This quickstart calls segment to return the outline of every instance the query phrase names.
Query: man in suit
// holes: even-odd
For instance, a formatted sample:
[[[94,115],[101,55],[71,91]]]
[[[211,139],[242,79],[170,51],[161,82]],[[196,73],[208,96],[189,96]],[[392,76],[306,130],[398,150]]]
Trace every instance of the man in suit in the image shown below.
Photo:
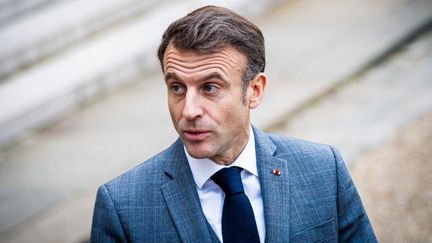
[[[250,110],[256,108],[262,100],[267,80],[265,73],[264,39],[259,28],[245,18],[226,8],[207,6],[196,10],[171,24],[163,35],[158,54],[167,86],[169,111],[179,138],[170,147],[129,171],[100,187],[98,191],[94,211],[91,238],[92,242],[288,242],[377,242],[355,187],[339,154],[333,147],[292,138],[287,138],[266,133],[250,125]]]

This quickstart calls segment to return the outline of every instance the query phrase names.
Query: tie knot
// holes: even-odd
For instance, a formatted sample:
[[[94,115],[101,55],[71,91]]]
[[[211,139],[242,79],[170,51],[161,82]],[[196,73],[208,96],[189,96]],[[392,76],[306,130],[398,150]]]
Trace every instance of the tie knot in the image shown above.
[[[244,193],[244,189],[242,184],[240,172],[241,172],[242,168],[238,167],[228,167],[230,168],[225,168],[220,170],[217,172],[211,177],[216,184],[224,191],[226,196],[234,195],[240,193]]]

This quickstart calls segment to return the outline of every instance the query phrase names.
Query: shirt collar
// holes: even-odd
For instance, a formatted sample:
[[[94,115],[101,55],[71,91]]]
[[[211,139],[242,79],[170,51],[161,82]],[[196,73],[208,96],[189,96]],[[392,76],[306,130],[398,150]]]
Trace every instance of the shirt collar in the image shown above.
[[[227,166],[220,165],[216,163],[209,159],[197,159],[190,156],[187,151],[185,147],[184,148],[185,153],[189,163],[195,182],[199,189],[201,189],[207,180],[215,173],[221,169],[227,167],[236,166],[240,167],[254,175],[258,177],[258,173],[256,164],[255,143],[254,135],[252,127],[250,127],[250,134],[249,139],[247,144],[241,153],[235,161],[231,165]]]

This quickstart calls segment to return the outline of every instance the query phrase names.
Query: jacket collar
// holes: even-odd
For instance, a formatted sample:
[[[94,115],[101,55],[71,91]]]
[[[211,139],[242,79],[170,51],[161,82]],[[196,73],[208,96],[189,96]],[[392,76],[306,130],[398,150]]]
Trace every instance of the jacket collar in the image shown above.
[[[257,164],[259,175],[264,208],[266,235],[266,242],[288,242],[289,238],[290,220],[290,181],[287,160],[277,157],[277,147],[268,135],[259,130],[254,128],[256,149]]]
[[[161,186],[162,193],[164,197],[167,206],[180,237],[183,242],[218,242],[217,238],[209,227],[206,219],[203,213],[191,171],[184,152],[182,143],[179,139],[167,150],[167,159],[162,163],[165,163],[165,175],[172,179],[167,183]]]
[[[183,242],[219,242],[214,232],[208,224],[202,210],[192,173],[183,149],[183,143],[178,139],[168,150],[165,170],[165,174],[172,179],[161,187],[167,206]],[[290,220],[289,222],[290,208],[290,181],[287,160],[277,157],[277,147],[267,134],[253,127],[255,137],[256,155],[258,172],[260,180],[264,209],[266,233],[266,242],[287,242],[289,239]],[[279,175],[275,169],[281,173]]]

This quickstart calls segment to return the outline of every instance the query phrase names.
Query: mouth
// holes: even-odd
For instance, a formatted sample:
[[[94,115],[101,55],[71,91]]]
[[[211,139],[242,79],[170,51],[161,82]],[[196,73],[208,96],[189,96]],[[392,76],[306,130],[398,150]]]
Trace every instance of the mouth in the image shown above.
[[[199,141],[203,140],[208,136],[210,135],[210,131],[200,130],[186,130],[182,132],[184,133],[183,134],[186,139],[190,141]]]

